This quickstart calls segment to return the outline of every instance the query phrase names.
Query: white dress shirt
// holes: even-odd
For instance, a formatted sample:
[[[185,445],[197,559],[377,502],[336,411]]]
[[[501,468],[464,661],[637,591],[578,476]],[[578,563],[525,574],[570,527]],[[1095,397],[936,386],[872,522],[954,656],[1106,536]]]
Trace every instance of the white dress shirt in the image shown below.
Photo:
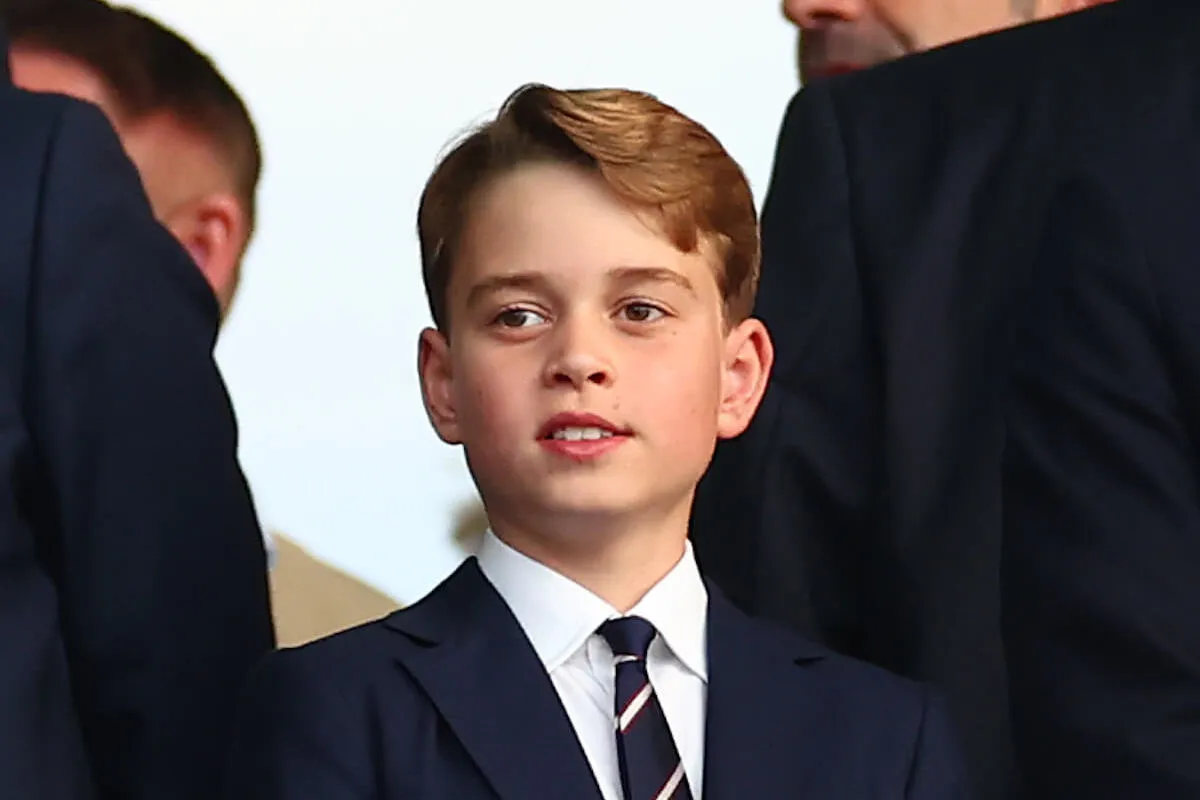
[[[483,573],[510,607],[547,671],[572,724],[605,800],[623,800],[617,753],[615,723],[615,668],[612,649],[596,631],[606,620],[625,616],[582,586],[506,545],[489,530],[482,541],[477,558]],[[684,766],[693,797],[702,796],[707,685],[707,593],[689,542],[682,560],[627,613],[650,621],[659,633],[648,651],[647,666],[652,686],[663,709]]]

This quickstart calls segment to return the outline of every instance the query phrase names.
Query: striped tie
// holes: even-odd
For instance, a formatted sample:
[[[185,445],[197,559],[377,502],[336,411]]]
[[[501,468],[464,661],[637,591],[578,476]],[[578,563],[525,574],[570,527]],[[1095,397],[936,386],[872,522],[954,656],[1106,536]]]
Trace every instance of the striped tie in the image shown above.
[[[680,757],[672,737],[666,718],[650,683],[646,663],[647,651],[657,632],[651,623],[639,617],[627,617],[608,621],[597,630],[608,642],[614,654],[616,673],[616,736],[620,771],[625,800],[691,800],[692,796]]]

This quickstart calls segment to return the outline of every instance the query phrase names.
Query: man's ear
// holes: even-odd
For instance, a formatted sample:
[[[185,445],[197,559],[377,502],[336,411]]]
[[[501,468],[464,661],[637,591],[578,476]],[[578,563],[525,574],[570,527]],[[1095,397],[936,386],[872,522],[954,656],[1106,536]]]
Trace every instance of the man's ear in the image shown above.
[[[438,436],[445,442],[451,444],[461,443],[453,390],[453,373],[448,340],[439,330],[427,328],[420,333],[418,353],[418,370],[424,406],[429,420]]]
[[[213,193],[202,197],[180,209],[163,222],[187,250],[209,283],[217,297],[224,315],[231,304],[238,285],[241,259],[249,236],[249,221],[241,203],[230,193]]]
[[[766,328],[759,319],[749,318],[734,327],[726,336],[724,369],[721,402],[718,418],[718,437],[725,439],[736,437],[748,427],[764,395],[774,358],[773,346]]]

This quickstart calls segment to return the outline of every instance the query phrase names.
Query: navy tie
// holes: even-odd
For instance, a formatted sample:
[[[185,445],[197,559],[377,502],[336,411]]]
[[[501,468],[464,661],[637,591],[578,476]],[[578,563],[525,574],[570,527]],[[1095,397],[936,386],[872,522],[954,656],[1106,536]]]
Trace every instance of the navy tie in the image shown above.
[[[620,773],[625,800],[691,800],[692,796],[680,757],[661,706],[650,683],[646,662],[647,651],[658,632],[651,623],[639,617],[625,617],[606,622],[598,631],[608,642],[614,654],[616,677],[616,735]]]

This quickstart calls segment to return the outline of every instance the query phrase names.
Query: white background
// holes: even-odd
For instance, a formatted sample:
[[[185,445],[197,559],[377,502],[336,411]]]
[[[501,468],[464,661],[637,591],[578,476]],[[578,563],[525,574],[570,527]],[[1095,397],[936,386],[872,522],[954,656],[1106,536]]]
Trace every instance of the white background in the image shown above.
[[[173,27],[208,53],[245,98],[258,125],[267,165],[260,191],[260,227],[246,264],[242,289],[217,350],[241,423],[241,455],[265,528],[284,531],[319,555],[410,603],[437,583],[463,556],[450,537],[455,511],[475,496],[460,452],[437,441],[423,415],[415,374],[416,337],[429,318],[421,283],[415,230],[416,206],[424,181],[449,141],[495,108],[519,84],[535,80],[562,88],[622,86],[650,91],[708,126],[746,170],[761,205],[782,112],[795,87],[795,36],[774,2],[735,0],[609,0],[592,4],[567,0],[322,0],[137,0],[131,4]]]

